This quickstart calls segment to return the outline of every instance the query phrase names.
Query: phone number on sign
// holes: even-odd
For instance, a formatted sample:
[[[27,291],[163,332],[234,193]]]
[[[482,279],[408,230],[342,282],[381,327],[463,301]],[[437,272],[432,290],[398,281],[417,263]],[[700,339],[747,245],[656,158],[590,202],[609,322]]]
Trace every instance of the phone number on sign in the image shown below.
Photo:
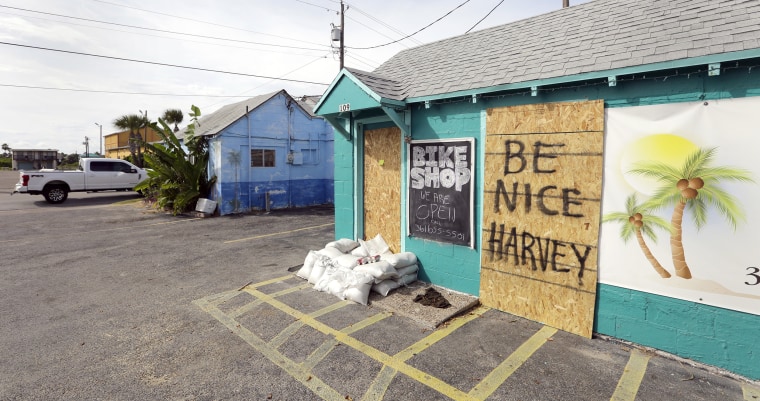
[[[465,233],[454,230],[447,229],[440,227],[432,225],[424,225],[414,224],[415,229],[414,232],[424,233],[446,237],[464,241],[465,239]]]

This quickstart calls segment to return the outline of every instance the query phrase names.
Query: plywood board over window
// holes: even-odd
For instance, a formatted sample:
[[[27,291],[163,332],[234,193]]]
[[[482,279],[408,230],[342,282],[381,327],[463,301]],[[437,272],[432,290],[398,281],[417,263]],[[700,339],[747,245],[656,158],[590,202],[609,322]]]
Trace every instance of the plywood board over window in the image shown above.
[[[399,128],[394,127],[364,131],[364,238],[372,238],[379,233],[385,240],[392,252],[400,252],[400,201],[401,179],[401,133]]]
[[[481,282],[480,295],[483,304],[586,337],[591,337],[597,284],[598,234],[600,219],[603,163],[604,101],[590,101],[519,106],[487,109]]]

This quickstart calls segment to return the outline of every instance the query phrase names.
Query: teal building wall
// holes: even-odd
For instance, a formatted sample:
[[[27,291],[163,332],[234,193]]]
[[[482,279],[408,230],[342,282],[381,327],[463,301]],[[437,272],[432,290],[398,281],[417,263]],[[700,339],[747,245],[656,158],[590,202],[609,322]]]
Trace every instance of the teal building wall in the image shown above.
[[[554,86],[540,86],[536,96],[531,96],[530,90],[493,93],[479,96],[474,104],[471,96],[430,102],[429,108],[420,102],[409,105],[412,139],[441,139],[474,137],[476,158],[474,223],[475,248],[460,246],[407,237],[404,217],[406,193],[406,147],[402,145],[402,249],[416,253],[420,263],[420,279],[455,290],[475,295],[479,293],[482,223],[485,110],[489,108],[528,104],[603,99],[607,108],[624,107],[760,96],[760,69],[756,71],[747,66],[758,65],[760,60],[750,60],[732,67],[723,68],[719,76],[708,76],[704,69],[675,69],[646,74],[618,77],[617,86],[609,86],[606,79]],[[594,331],[600,333],[654,348],[731,371],[755,380],[760,379],[760,350],[756,346],[760,316],[623,288],[605,284],[598,284]],[[356,218],[362,212],[354,209],[355,197],[354,188],[361,188],[361,175],[356,173],[357,153],[362,152],[359,141],[335,134],[335,176],[336,238],[351,238],[358,232]]]

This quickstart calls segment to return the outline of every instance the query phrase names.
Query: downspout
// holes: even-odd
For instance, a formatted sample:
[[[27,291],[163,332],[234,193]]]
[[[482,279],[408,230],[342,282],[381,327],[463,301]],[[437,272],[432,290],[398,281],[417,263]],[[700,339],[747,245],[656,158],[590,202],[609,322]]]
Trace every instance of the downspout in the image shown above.
[[[288,153],[285,158],[291,157],[292,153],[293,117],[294,108],[292,101],[288,100],[287,104],[288,112],[288,145],[287,149]],[[292,199],[292,190],[291,171],[293,167],[292,161],[287,167],[288,175],[288,206],[293,208]]]
[[[248,170],[249,170],[248,174],[249,180],[248,185],[248,210],[253,209],[252,200],[253,199],[251,191],[252,191],[251,184],[252,179],[251,174],[252,176],[252,171],[250,160],[248,165]],[[246,119],[248,142],[248,154],[249,160],[251,156],[251,145],[252,147],[251,140],[250,124],[249,113],[249,107],[250,106],[246,105]]]

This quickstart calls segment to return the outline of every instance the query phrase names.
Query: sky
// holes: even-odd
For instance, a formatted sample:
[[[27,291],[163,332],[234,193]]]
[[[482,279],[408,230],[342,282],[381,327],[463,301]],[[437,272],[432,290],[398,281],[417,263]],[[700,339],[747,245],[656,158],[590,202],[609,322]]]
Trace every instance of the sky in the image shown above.
[[[86,139],[93,154],[102,146],[100,136],[120,131],[112,125],[116,118],[129,114],[146,114],[154,122],[169,108],[185,111],[185,127],[191,105],[198,106],[204,116],[228,104],[283,89],[293,96],[322,95],[339,71],[339,52],[329,36],[333,25],[340,26],[340,0],[228,0],[213,2],[206,0],[0,0],[0,142],[14,149],[55,149],[67,154],[84,152]],[[345,0],[345,66],[370,72],[401,50],[558,10],[563,0]],[[571,7],[590,0],[570,0]]]

